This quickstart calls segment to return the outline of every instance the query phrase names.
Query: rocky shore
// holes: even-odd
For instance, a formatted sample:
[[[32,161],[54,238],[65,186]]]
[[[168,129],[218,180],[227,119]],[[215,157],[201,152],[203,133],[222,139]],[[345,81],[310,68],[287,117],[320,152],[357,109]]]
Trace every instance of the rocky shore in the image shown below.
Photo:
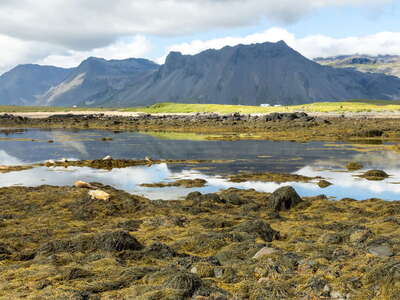
[[[334,117],[315,117],[302,112],[296,113],[275,113],[264,115],[244,115],[237,113],[224,115],[210,113],[167,115],[138,114],[134,116],[117,116],[102,114],[57,114],[42,118],[31,118],[9,114],[0,115],[0,126],[4,128],[65,128],[152,131],[189,132],[222,134],[212,138],[217,139],[234,139],[247,138],[302,141],[313,140],[356,140],[363,139],[386,140],[400,140],[400,124],[398,118],[350,118],[338,116]]]
[[[230,189],[211,194],[189,193],[184,201],[153,201],[96,183],[85,184],[81,182],[71,187],[42,186],[34,188],[24,187],[9,187],[0,189],[1,210],[0,215],[0,299],[195,299],[199,300],[252,299],[396,299],[400,293],[400,228],[400,203],[373,199],[358,201],[346,198],[339,201],[332,201],[323,196],[301,199],[292,187],[283,187],[271,194],[247,190]],[[102,191],[108,197],[98,199],[93,191]]]

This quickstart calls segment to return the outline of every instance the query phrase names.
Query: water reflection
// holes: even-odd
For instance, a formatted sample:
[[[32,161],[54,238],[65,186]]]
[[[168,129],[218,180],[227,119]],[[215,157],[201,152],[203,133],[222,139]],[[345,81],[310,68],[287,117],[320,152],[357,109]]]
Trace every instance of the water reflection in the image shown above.
[[[200,141],[166,140],[133,132],[114,133],[106,131],[61,131],[28,130],[24,132],[6,132],[10,140],[0,141],[0,165],[17,165],[61,158],[78,159],[95,159],[109,154],[119,158],[142,158],[147,155],[155,158],[176,159],[211,159],[234,160],[232,163],[195,165],[158,165],[126,168],[109,171],[73,167],[65,168],[50,168],[42,167],[24,171],[0,174],[0,186],[22,185],[27,186],[36,186],[44,184],[55,185],[71,185],[78,180],[108,184],[135,194],[140,194],[153,199],[177,199],[195,190],[205,193],[233,187],[246,189],[253,188],[260,191],[271,192],[283,185],[293,185],[302,196],[313,196],[321,194],[338,198],[350,197],[356,199],[365,199],[374,197],[390,200],[400,200],[400,185],[392,183],[400,182],[400,155],[394,152],[384,151],[357,152],[339,145],[331,146],[316,142],[308,143],[300,143],[261,141]],[[222,175],[236,173],[240,171],[259,172],[290,172],[312,177],[320,176],[334,184],[322,190],[314,183],[288,183],[282,184],[258,182],[233,183],[226,180]],[[343,166],[349,161],[363,162],[365,169],[384,169],[391,177],[381,182],[373,182],[353,176],[359,173],[344,172]],[[206,188],[187,189],[175,187],[161,188],[143,188],[140,184],[174,180],[182,178],[194,179],[199,177],[208,181]],[[13,141],[14,136],[27,138],[23,141]],[[114,138],[111,142],[100,141],[102,137]],[[47,143],[51,139],[56,143]]]
[[[391,182],[400,182],[400,169],[387,170],[392,176],[388,180],[372,182],[353,176],[357,174],[334,170],[322,170],[318,167],[312,166],[306,166],[295,173],[307,176],[322,176],[334,184],[326,189],[319,188],[315,183],[300,183],[290,182],[282,184],[258,182],[233,183],[218,175],[209,175],[196,170],[183,170],[176,172],[172,171],[165,163],[148,167],[133,167],[108,171],[74,167],[64,168],[57,167],[53,168],[41,167],[29,170],[4,174],[0,174],[0,186],[22,185],[27,186],[36,186],[44,184],[55,185],[71,185],[78,180],[107,184],[134,194],[138,194],[153,199],[173,200],[183,197],[192,191],[199,191],[203,193],[213,192],[232,187],[243,189],[253,188],[263,192],[271,192],[284,185],[293,185],[301,196],[314,196],[322,194],[340,199],[348,197],[361,200],[376,197],[388,200],[400,200],[400,186]],[[154,183],[164,181],[169,181],[182,178],[191,179],[199,178],[207,180],[207,185],[202,188],[187,189],[178,187],[158,188],[150,188],[140,187],[141,183]]]

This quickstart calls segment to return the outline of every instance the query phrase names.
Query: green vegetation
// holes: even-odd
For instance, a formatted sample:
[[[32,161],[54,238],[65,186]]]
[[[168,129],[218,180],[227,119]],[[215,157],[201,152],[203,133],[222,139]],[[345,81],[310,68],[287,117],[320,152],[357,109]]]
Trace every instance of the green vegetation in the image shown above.
[[[382,100],[350,100],[345,102],[317,102],[303,105],[281,106],[276,107],[274,106],[268,107],[237,105],[203,104],[188,104],[167,102],[165,103],[159,103],[144,107],[120,108],[106,108],[78,107],[74,108],[62,107],[21,106],[0,106],[0,112],[9,113],[40,112],[60,112],[83,111],[93,111],[98,112],[110,111],[133,112],[156,113],[213,113],[233,113],[237,112],[245,114],[284,112],[295,112],[299,111],[310,112],[336,112],[340,113],[347,112],[370,112],[374,111],[378,112],[387,111],[400,111],[400,101]]]
[[[293,112],[299,111],[310,112],[337,112],[341,113],[346,112],[393,111],[400,111],[400,102],[396,101],[382,100],[352,100],[354,101],[340,102],[318,102],[309,104],[289,106],[271,107],[250,106],[236,105],[201,104],[164,103],[160,103],[145,107],[130,108],[122,109],[120,111],[134,112],[157,113],[196,113],[201,112],[230,113],[238,112],[246,114],[253,113]]]

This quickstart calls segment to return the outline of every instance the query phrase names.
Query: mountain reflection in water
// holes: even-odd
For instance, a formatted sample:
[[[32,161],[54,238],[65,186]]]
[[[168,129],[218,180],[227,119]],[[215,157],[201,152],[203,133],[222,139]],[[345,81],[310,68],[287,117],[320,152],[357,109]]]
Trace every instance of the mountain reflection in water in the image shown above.
[[[167,159],[208,159],[235,160],[229,163],[197,165],[160,165],[133,167],[109,171],[75,167],[63,168],[53,168],[41,167],[23,171],[0,174],[0,186],[22,185],[27,186],[35,186],[44,184],[55,185],[71,185],[78,180],[108,184],[135,194],[140,194],[153,199],[178,199],[195,190],[205,193],[233,187],[246,189],[253,188],[259,191],[271,192],[283,185],[293,185],[302,196],[313,196],[322,194],[339,199],[348,197],[361,200],[374,197],[390,200],[400,200],[400,185],[392,183],[400,182],[400,155],[387,151],[374,151],[362,153],[341,147],[331,147],[318,142],[304,143],[262,141],[252,141],[166,140],[134,132],[124,132],[117,134],[106,131],[90,130],[86,131],[40,130],[28,130],[23,132],[7,134],[7,139],[0,140],[0,165],[16,165],[39,162],[49,159],[67,158],[72,159],[96,159],[108,155],[118,158],[140,159],[146,156]],[[314,183],[286,183],[282,184],[259,182],[232,183],[223,177],[224,174],[234,174],[240,171],[255,172],[288,172],[313,177],[320,176],[334,184],[322,190]],[[344,172],[343,166],[349,161],[358,161],[363,163],[366,169],[374,168],[385,170],[391,177],[383,181],[373,182],[353,176],[362,172]],[[187,189],[178,187],[158,188],[150,188],[140,187],[141,183],[155,183],[183,178],[190,179],[201,178],[207,180],[207,185],[202,188]],[[102,137],[113,138],[108,142],[101,141]],[[47,143],[52,139],[55,143]]]

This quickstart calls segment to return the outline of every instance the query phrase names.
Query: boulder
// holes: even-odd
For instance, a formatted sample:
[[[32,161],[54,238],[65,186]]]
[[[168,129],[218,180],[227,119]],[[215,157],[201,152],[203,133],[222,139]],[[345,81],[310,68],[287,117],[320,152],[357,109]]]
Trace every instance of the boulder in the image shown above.
[[[235,205],[240,205],[244,203],[244,202],[242,198],[237,192],[233,191],[229,191],[229,192],[222,193],[220,196],[221,200],[225,203],[227,203]]]
[[[289,186],[285,186],[278,189],[274,192],[272,194],[268,199],[268,203],[267,206],[274,211],[277,211],[288,210],[300,203],[302,202],[302,200],[293,187]]]
[[[243,232],[262,238],[263,240],[267,242],[271,242],[280,238],[280,233],[272,229],[270,225],[262,220],[250,220],[252,221],[247,221],[240,224],[234,227],[232,231]]]

